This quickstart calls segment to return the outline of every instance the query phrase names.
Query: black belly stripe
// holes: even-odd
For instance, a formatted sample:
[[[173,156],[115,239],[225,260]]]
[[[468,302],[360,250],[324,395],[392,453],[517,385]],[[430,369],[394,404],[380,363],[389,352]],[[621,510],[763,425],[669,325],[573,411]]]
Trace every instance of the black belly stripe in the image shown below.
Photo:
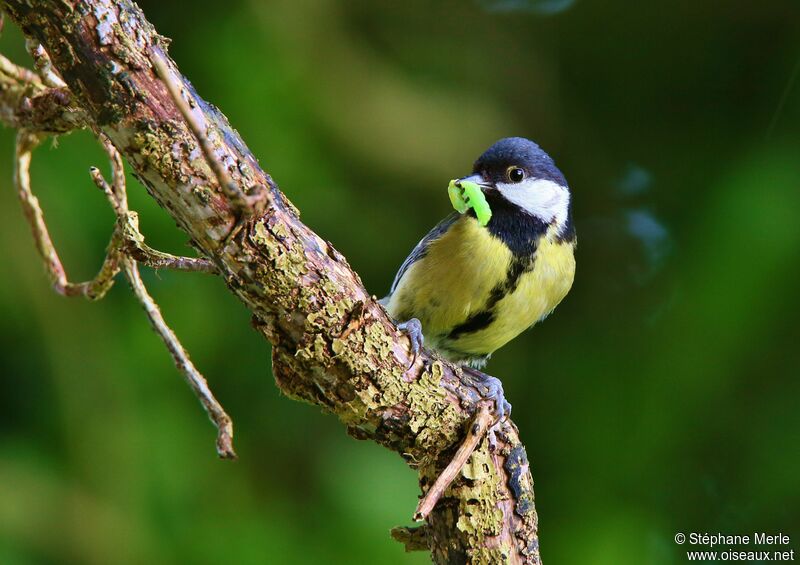
[[[495,319],[494,309],[499,301],[505,296],[513,293],[516,289],[523,274],[533,269],[535,258],[534,253],[527,256],[517,256],[513,258],[504,281],[493,288],[484,309],[472,315],[464,322],[453,328],[448,334],[447,339],[456,339],[462,335],[479,331],[489,326]]]
[[[472,315],[464,322],[453,328],[447,336],[447,339],[452,340],[456,339],[462,335],[476,332],[489,326],[494,321],[495,315],[493,311],[489,310],[485,310]]]
[[[482,310],[473,314],[466,320],[452,329],[447,335],[446,339],[453,340],[462,335],[476,332],[486,328],[495,320],[495,307],[503,297],[515,291],[523,274],[533,269],[538,240],[546,234],[548,225],[539,218],[524,212],[504,198],[495,190],[486,191],[486,197],[492,209],[492,217],[487,226],[491,235],[500,240],[508,247],[512,255],[512,260],[507,272],[505,280],[492,289],[488,301]],[[474,216],[474,210],[468,212]]]

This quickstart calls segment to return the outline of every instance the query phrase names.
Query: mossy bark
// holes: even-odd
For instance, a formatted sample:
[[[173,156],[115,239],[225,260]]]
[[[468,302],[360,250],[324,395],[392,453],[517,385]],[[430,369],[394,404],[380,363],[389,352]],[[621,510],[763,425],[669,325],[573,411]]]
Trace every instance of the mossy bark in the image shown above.
[[[407,338],[399,333],[340,253],[299,221],[299,214],[261,167],[219,110],[202,100],[166,55],[167,39],[160,37],[135,4],[128,0],[2,0],[0,4],[28,37],[42,43],[69,89],[69,104],[87,115],[90,127],[109,136],[148,191],[190,237],[194,247],[214,262],[230,288],[253,313],[254,326],[273,344],[273,371],[277,385],[290,397],[316,404],[337,415],[355,438],[374,440],[399,453],[419,473],[421,488],[426,489],[446,465],[481,400],[477,392],[462,382],[458,368],[422,354],[411,369]],[[429,525],[415,533],[415,548],[426,543],[436,563],[540,563],[532,481],[525,452],[512,422],[502,424],[494,452],[484,440],[429,518]],[[244,194],[261,197],[262,205],[244,222],[226,197],[197,142],[151,62],[153,56],[164,56],[194,115],[206,131],[218,159]]]

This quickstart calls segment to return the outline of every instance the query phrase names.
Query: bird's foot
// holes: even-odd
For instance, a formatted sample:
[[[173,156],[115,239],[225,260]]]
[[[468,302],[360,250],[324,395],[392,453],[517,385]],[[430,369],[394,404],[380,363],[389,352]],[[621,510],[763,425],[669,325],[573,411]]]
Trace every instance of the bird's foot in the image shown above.
[[[424,343],[424,335],[423,335],[421,322],[416,318],[412,318],[404,322],[397,324],[398,329],[406,334],[409,339],[411,347],[412,358],[407,370],[413,366]]]
[[[512,407],[505,398],[502,382],[495,377],[491,376],[469,367],[462,367],[463,375],[462,379],[464,383],[477,390],[483,399],[494,401],[494,415],[496,419],[494,424],[489,428],[487,436],[492,449],[496,444],[495,433],[502,422],[510,415]]]

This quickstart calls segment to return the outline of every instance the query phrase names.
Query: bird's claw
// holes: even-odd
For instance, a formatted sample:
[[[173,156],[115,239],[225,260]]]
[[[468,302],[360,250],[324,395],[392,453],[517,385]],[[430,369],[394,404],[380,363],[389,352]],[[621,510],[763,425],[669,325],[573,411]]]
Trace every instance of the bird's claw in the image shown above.
[[[505,398],[502,382],[495,377],[486,374],[472,368],[464,367],[463,372],[465,383],[478,390],[480,396],[484,399],[493,401],[495,406],[494,414],[496,418],[495,424],[490,427],[489,434],[490,444],[495,443],[494,433],[496,429],[511,413],[512,408],[509,402]]]
[[[493,452],[497,450],[497,433],[500,429],[503,422],[510,416],[512,407],[505,397],[502,383],[498,378],[480,373],[483,377],[481,385],[483,398],[494,401],[496,421],[487,429],[487,439],[490,451]]]
[[[498,422],[505,420],[510,414],[512,408],[510,404],[505,398],[502,382],[498,378],[487,375],[484,375],[485,392],[483,397],[494,400],[497,419]]]
[[[413,366],[424,343],[424,336],[422,330],[421,322],[416,318],[412,318],[404,322],[397,324],[398,329],[406,334],[409,339],[411,347],[412,358],[406,370],[408,370]]]

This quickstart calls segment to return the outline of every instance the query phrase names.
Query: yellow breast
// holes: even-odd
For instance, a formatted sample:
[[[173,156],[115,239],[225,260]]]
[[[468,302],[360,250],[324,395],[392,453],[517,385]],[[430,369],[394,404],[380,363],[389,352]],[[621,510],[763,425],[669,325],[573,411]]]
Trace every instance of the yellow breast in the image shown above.
[[[573,283],[575,271],[574,244],[570,242],[559,242],[553,233],[548,232],[539,242],[531,270],[522,274],[516,288],[498,301],[493,310],[494,314],[492,323],[485,328],[476,332],[463,334],[447,344],[448,348],[474,354],[489,354],[498,349],[537,322],[548,316],[567,294]]]
[[[462,216],[442,237],[431,243],[425,256],[410,267],[399,282],[387,305],[389,315],[402,322],[415,316],[421,322],[427,346],[438,349],[451,358],[488,355],[551,312],[571,288],[575,267],[572,243],[559,242],[554,233],[548,232],[540,238],[533,261],[519,277],[513,288],[508,288],[509,269],[515,259],[508,247],[470,217]]]
[[[390,315],[401,321],[415,316],[421,321],[427,340],[435,340],[446,335],[451,329],[465,320],[475,311],[485,304],[492,289],[504,280],[511,258],[511,252],[502,242],[493,237],[472,218],[464,215],[446,233],[430,245],[425,256],[412,265],[399,282],[387,307]]]

